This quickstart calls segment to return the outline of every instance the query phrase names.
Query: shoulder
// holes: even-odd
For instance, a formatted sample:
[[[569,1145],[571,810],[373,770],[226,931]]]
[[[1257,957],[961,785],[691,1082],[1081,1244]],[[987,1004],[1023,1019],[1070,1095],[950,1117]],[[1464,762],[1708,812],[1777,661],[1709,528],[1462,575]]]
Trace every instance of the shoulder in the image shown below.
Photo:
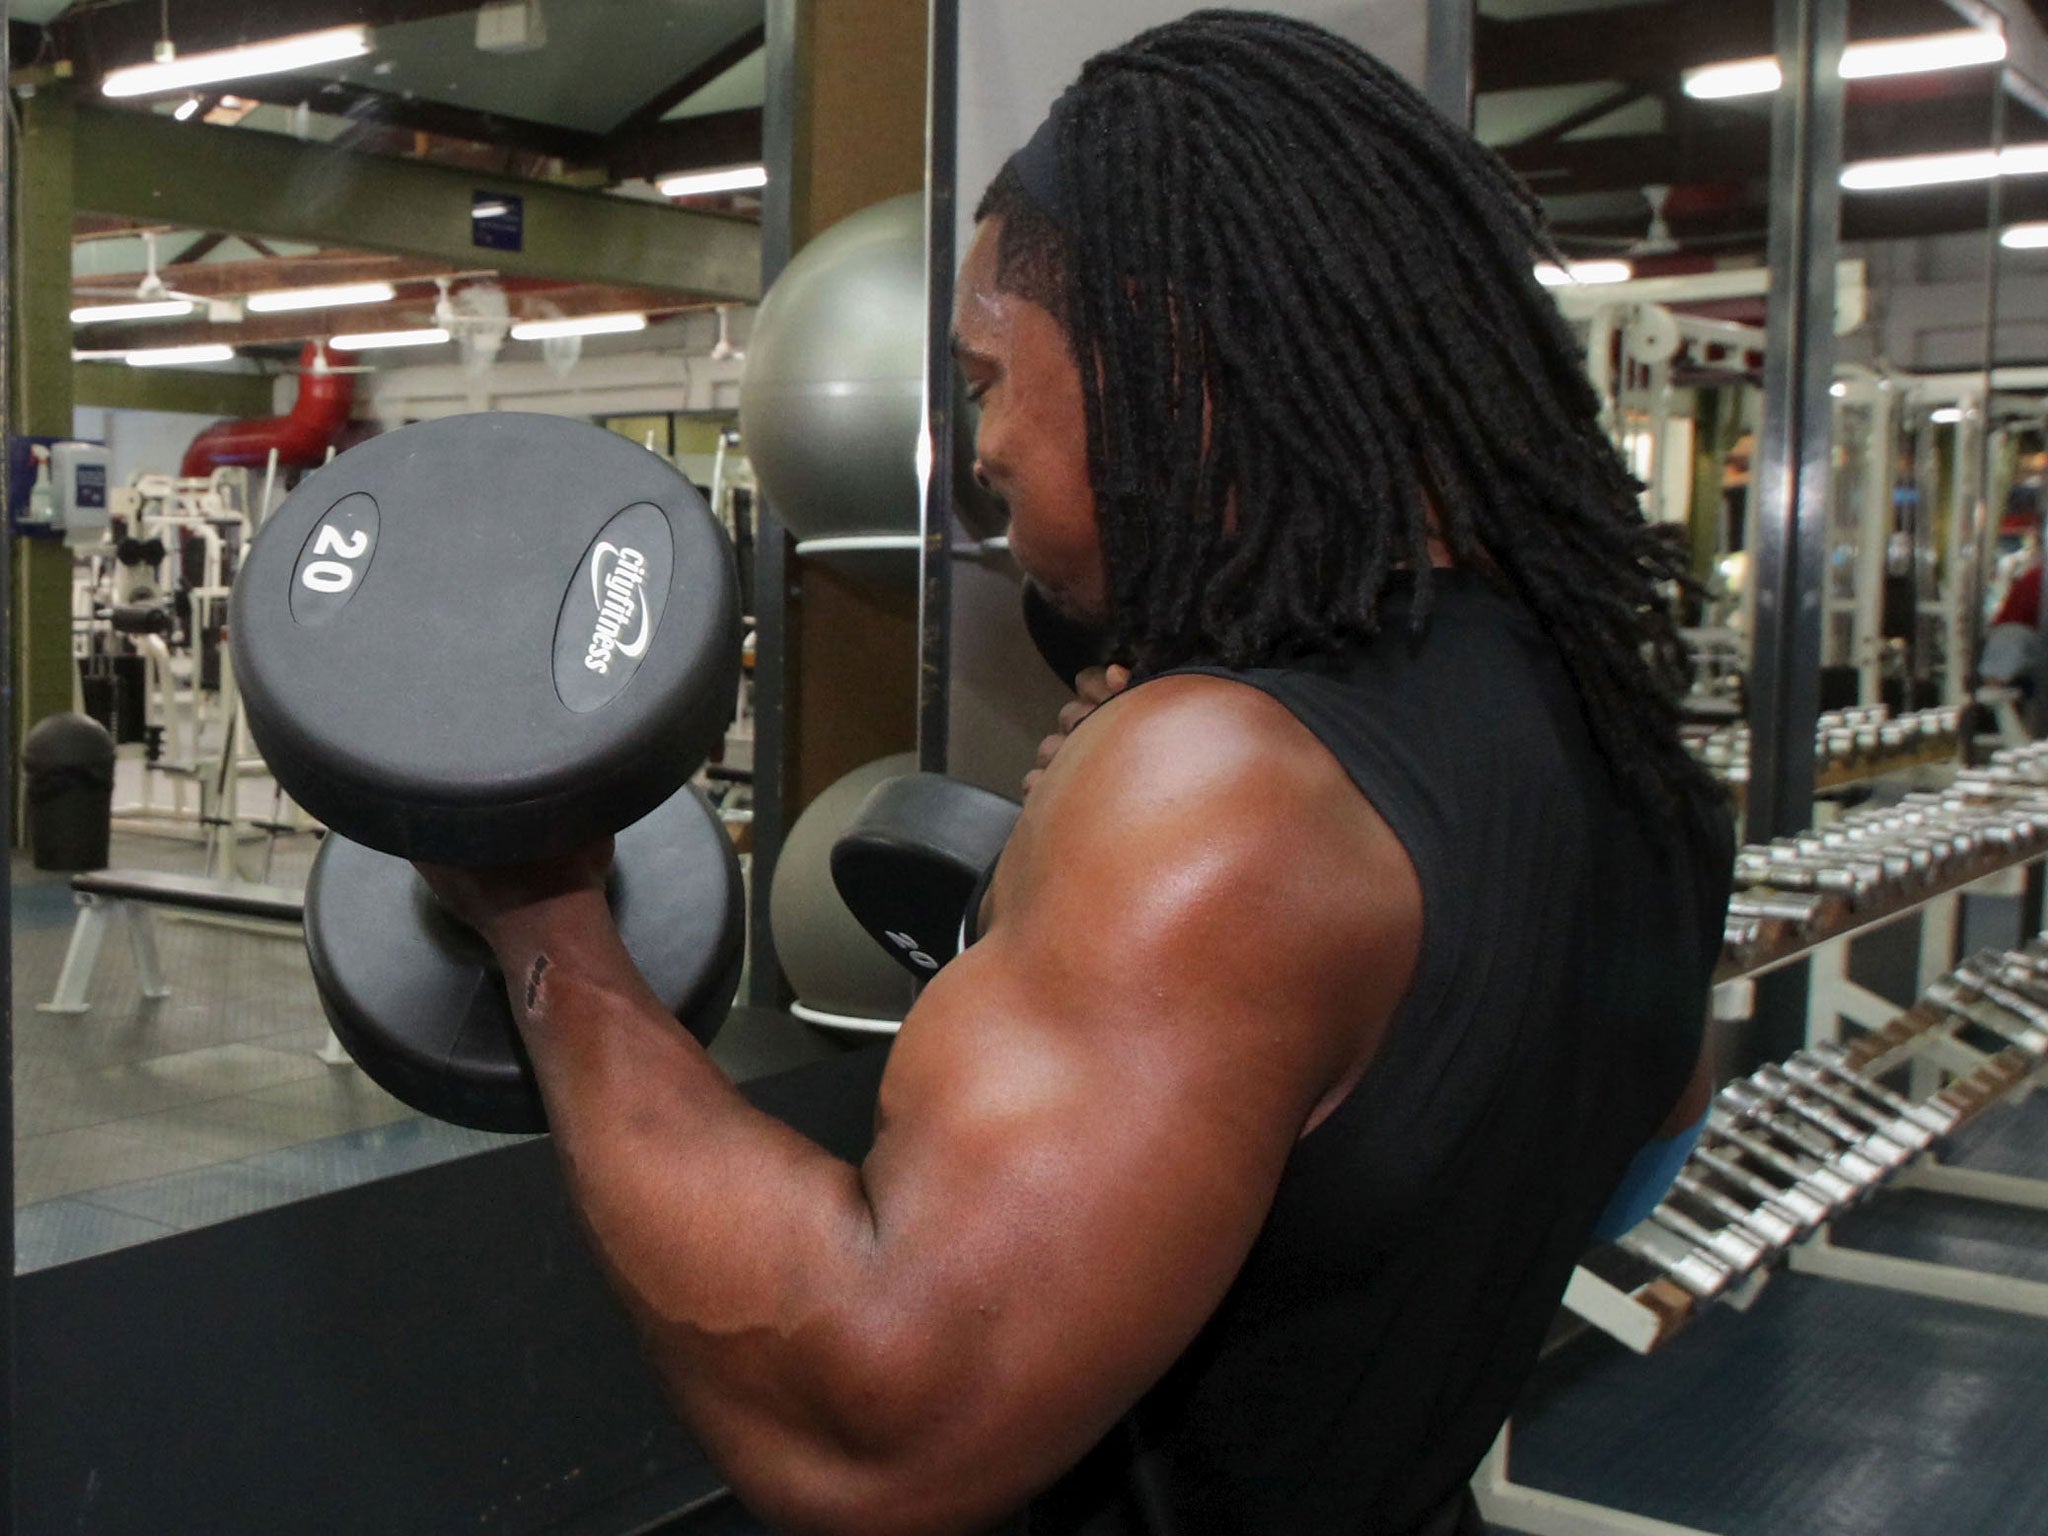
[[[1175,674],[1135,686],[1095,712],[1079,728],[1048,774],[1046,805],[1071,814],[1074,791],[1113,803],[1120,812],[1199,816],[1225,826],[1280,831],[1306,813],[1340,814],[1355,808],[1370,811],[1336,759],[1285,705],[1255,686],[1229,678],[1200,674]]]
[[[1032,794],[997,878],[991,930],[1035,950],[1052,945],[1152,997],[1199,990],[1300,1020],[1314,1033],[1334,1033],[1341,1052],[1351,1032],[1390,1015],[1407,985],[1420,944],[1422,892],[1400,841],[1318,739],[1276,700],[1250,685],[1211,676],[1175,675],[1134,687],[1084,721]]]

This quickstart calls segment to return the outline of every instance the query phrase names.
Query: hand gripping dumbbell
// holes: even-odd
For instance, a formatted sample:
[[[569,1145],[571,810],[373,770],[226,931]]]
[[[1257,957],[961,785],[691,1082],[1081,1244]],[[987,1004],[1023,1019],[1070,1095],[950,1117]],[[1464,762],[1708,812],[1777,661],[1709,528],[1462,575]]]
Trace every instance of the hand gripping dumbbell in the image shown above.
[[[544,859],[617,835],[608,895],[622,939],[655,994],[700,1039],[716,1033],[736,988],[744,934],[737,857],[713,810],[685,784],[721,738],[737,698],[741,643],[733,552],[696,491],[665,461],[612,432],[563,418],[493,412],[412,426],[355,447],[303,482],[259,534],[233,591],[232,655],[254,738],[283,791],[331,829],[308,881],[305,939],[322,1002],[336,1034],[372,1079],[415,1108],[468,1126],[501,1131],[544,1130],[545,1117],[492,954],[436,902],[410,861],[480,868]]]

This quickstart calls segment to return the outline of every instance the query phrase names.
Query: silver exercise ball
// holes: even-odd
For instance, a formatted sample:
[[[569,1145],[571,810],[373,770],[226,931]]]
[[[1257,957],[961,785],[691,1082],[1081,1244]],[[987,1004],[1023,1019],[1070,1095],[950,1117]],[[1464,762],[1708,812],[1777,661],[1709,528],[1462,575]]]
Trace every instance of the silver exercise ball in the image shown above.
[[[740,394],[740,428],[758,483],[798,542],[895,539],[894,549],[815,549],[804,552],[865,579],[909,587],[916,583],[920,501],[915,455],[920,434],[925,357],[926,257],[922,195],[909,193],[858,211],[821,234],[800,251],[766,294],[750,334]],[[956,437],[955,485],[965,522],[980,532],[1001,521],[972,485],[972,413],[964,413]]]
[[[802,813],[786,836],[776,866],[770,890],[770,920],[778,957],[797,996],[800,1016],[828,1015],[848,1021],[846,1027],[859,1028],[859,1020],[892,1027],[907,1013],[913,994],[912,980],[858,923],[839,897],[830,874],[830,851],[869,792],[883,780],[917,770],[915,753],[891,755],[854,770],[831,785]]]

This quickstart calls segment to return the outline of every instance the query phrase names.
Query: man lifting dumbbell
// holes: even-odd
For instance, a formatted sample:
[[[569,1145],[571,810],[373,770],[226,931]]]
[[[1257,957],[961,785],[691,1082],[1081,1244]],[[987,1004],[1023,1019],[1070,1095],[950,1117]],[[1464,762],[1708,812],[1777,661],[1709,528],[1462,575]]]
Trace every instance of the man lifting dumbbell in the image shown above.
[[[1546,248],[1530,201],[1497,161],[1384,68],[1320,29],[1274,18],[1202,12],[1098,58],[990,191],[960,278],[958,358],[981,407],[980,469],[1010,507],[1012,549],[1063,611],[1104,624],[1135,678],[1052,753],[998,866],[985,933],[926,987],[893,1049],[870,1157],[850,1167],[745,1104],[639,971],[611,916],[602,853],[430,876],[437,892],[490,942],[578,1207],[682,1414],[749,1505],[793,1530],[903,1532],[979,1530],[1027,1506],[1030,1532],[1475,1532],[1466,1483],[1532,1363],[1568,1274],[1630,1158],[1666,1117],[1693,1065],[1732,858],[1724,809],[1676,740],[1672,699],[1686,679],[1658,583],[1684,580],[1684,560],[1646,528],[1562,322],[1530,273]]]
[[[582,850],[595,838],[618,838],[597,865],[619,933],[663,1008],[708,1040],[734,996],[743,948],[739,871],[730,842],[708,805],[682,786],[722,736],[736,697],[740,642],[733,558],[725,536],[689,483],[666,463],[608,430],[555,417],[494,413],[432,422],[369,440],[305,481],[267,524],[236,584],[230,639],[253,735],[283,789],[330,828],[307,888],[306,939],[323,1006],[338,1036],[373,1079],[418,1109],[484,1130],[540,1131],[546,1119],[491,955],[429,898],[406,859],[495,867]]]

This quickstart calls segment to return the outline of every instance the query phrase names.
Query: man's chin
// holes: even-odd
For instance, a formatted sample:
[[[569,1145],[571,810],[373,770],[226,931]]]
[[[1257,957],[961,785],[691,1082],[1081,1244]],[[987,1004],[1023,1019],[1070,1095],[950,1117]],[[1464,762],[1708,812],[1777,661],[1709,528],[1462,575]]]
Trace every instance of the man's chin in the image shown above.
[[[1042,598],[1066,620],[1077,625],[1103,629],[1110,622],[1107,604],[1077,592],[1074,587],[1048,578],[1027,567],[1023,569],[1028,580]]]
[[[1058,676],[1071,685],[1079,673],[1088,668],[1103,665],[1109,658],[1108,619],[1091,619],[1064,605],[1057,596],[1033,580],[1027,582],[1023,606],[1025,626],[1036,649]]]

